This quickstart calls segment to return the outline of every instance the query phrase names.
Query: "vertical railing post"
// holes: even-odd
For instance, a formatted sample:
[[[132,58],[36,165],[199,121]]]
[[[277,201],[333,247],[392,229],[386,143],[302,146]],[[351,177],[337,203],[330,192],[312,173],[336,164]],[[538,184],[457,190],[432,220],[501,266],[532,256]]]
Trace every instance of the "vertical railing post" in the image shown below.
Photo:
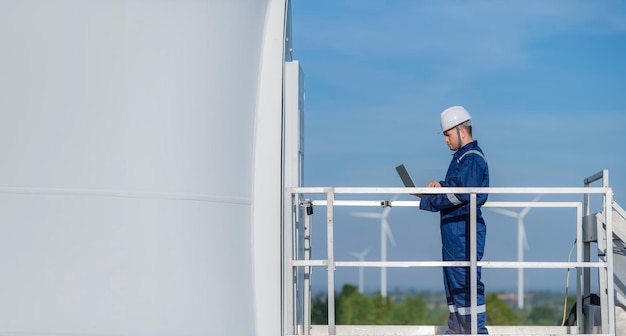
[[[334,237],[333,233],[334,229],[333,220],[334,192],[334,188],[326,188],[327,200],[327,249],[328,263],[327,267],[328,271],[328,335],[336,335],[335,316],[335,299],[334,276],[335,269],[334,250]]]
[[[476,226],[477,208],[476,193],[470,193],[470,273],[471,295],[471,333],[476,336],[477,333],[477,257]]]
[[[604,187],[607,188],[604,198],[605,200],[604,209],[605,213],[606,233],[606,241],[607,283],[608,324],[607,328],[603,328],[603,333],[608,333],[615,335],[615,319],[614,299],[615,295],[614,288],[613,257],[613,231],[612,227],[613,201],[612,189],[608,188],[608,171],[604,170],[604,175],[605,183]]]
[[[588,280],[584,280],[583,277],[584,273],[582,267],[577,267],[576,270],[577,292],[576,299],[577,297],[576,310],[576,321],[582,321],[583,319],[582,311],[583,301],[582,299],[584,291],[582,287]],[[576,244],[576,262],[580,262],[585,259],[583,259],[583,250],[582,221],[583,217],[582,210],[580,202],[576,208],[577,223]],[[583,333],[583,323],[577,323],[578,327],[578,333],[581,334]],[[585,271],[589,268],[584,268]]]
[[[583,270],[583,281],[582,295],[577,297],[577,321],[581,321],[582,316],[582,312],[583,298],[589,296],[591,293],[591,268],[586,266]],[[587,262],[591,261],[591,242],[585,242],[583,246],[583,261]],[[582,323],[578,323],[579,333],[583,334],[583,327]]]
[[[303,312],[304,316],[303,327],[303,331],[304,335],[310,335],[311,315],[311,276],[313,268],[312,266],[306,266],[304,269],[304,283],[303,287],[304,295],[304,307]],[[304,249],[304,260],[310,260],[312,251],[311,238],[311,218],[313,214],[313,206],[308,199],[304,203],[305,210],[303,239]]]
[[[582,314],[583,298],[588,296],[591,292],[591,268],[586,266],[583,270],[583,281],[582,295],[577,296],[577,321],[582,321]],[[589,218],[590,212],[590,194],[586,192],[583,196],[583,214],[585,218]],[[587,262],[591,262],[591,242],[583,242],[583,261]],[[584,333],[583,327],[583,323],[577,323],[578,327],[578,331],[580,334]],[[590,187],[591,182],[587,178],[584,183],[584,187]]]
[[[281,305],[284,312],[282,323],[282,328],[285,333],[293,333],[297,332],[299,314],[297,281],[298,273],[297,267],[293,266],[292,261],[298,258],[297,251],[298,238],[297,235],[297,210],[300,205],[296,202],[297,194],[289,191],[284,197],[290,201],[285,201],[284,211],[281,224],[281,259],[283,264],[282,268]]]
[[[607,323],[608,325],[608,285],[607,287],[608,279],[608,268],[606,264],[608,260],[607,249],[607,245],[610,243],[607,241],[608,233],[608,228],[604,226],[599,221],[596,228],[597,236],[597,245],[598,261],[605,264],[598,268],[598,285],[599,291],[598,295],[600,299],[601,315],[601,325],[602,333],[604,334],[608,333]],[[606,197],[604,194],[603,199],[603,208],[604,218],[606,222]]]
[[[284,264],[283,287],[283,297],[284,313],[283,326],[285,333],[302,335],[308,322],[310,326],[310,278],[307,274],[307,267],[294,266],[294,261],[310,258],[310,252],[308,255],[306,245],[310,245],[310,238],[305,231],[310,224],[310,216],[303,216],[303,208],[308,212],[311,205],[310,200],[301,200],[301,194],[290,189],[290,203],[286,204],[281,238],[282,242],[281,252]]]

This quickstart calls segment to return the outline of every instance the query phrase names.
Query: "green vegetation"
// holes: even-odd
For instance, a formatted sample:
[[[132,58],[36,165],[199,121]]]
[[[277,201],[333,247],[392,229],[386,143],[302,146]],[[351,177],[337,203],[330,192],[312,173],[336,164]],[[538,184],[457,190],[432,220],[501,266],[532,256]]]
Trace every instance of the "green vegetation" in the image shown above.
[[[487,325],[521,325],[522,317],[518,314],[503,301],[499,299],[497,293],[489,293],[486,295],[487,313]]]
[[[335,319],[337,325],[447,325],[448,312],[444,293],[421,292],[392,293],[388,298],[382,298],[379,294],[367,296],[358,292],[356,286],[350,285],[344,285],[341,292],[336,296]],[[528,293],[527,308],[519,310],[512,306],[516,303],[509,299],[501,299],[499,293],[488,293],[486,297],[487,305],[487,325],[521,325],[552,326],[561,325],[563,310],[563,295],[546,292]],[[311,318],[312,324],[323,325],[328,324],[328,303],[326,294],[315,294],[312,299]],[[572,305],[575,301],[570,297],[567,302]]]

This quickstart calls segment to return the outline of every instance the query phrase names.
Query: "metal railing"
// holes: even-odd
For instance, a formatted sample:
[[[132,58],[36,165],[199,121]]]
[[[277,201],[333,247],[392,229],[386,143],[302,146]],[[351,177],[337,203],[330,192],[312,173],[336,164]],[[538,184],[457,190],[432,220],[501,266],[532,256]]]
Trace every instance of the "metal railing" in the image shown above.
[[[492,187],[486,188],[361,188],[329,187],[303,187],[291,189],[294,213],[290,236],[285,235],[285,239],[292,239],[290,246],[293,246],[293,257],[286,262],[288,277],[302,283],[303,293],[289,293],[299,302],[294,309],[294,314],[304,314],[303,319],[294,318],[294,321],[301,321],[301,325],[294,326],[294,333],[308,335],[310,328],[310,276],[313,267],[327,267],[328,305],[328,335],[336,335],[335,310],[335,269],[339,267],[469,267],[471,278],[471,333],[477,335],[477,268],[509,268],[560,269],[577,268],[577,321],[582,321],[582,293],[590,293],[590,269],[598,268],[600,285],[609,293],[613,293],[612,244],[605,244],[612,235],[611,215],[612,191],[608,184],[608,171],[603,171],[585,180],[585,187],[517,188]],[[336,261],[334,242],[334,211],[335,207],[368,206],[419,207],[419,201],[375,200],[357,199],[363,195],[380,194],[449,194],[447,193],[470,194],[470,261]],[[518,202],[486,202],[482,208],[497,207],[576,208],[576,260],[565,262],[546,262],[477,261],[476,252],[476,194],[507,194],[511,195],[528,194],[575,194],[584,195],[584,202],[550,202],[546,201]],[[597,262],[590,261],[589,247],[583,244],[582,222],[584,205],[586,215],[589,215],[589,196],[595,194],[603,195],[602,213],[604,213],[606,224],[604,243],[598,238],[599,258]],[[326,258],[312,260],[310,255],[313,206],[326,207]],[[602,296],[602,334],[615,335],[615,330],[613,304],[613,295],[606,294]],[[602,187],[590,187],[590,184],[605,176],[605,182]],[[356,199],[350,200],[336,200],[338,194],[345,195],[353,195]],[[583,323],[578,322],[578,333],[583,334]],[[324,197],[316,200],[304,199],[315,195]],[[285,290],[295,290],[300,286],[293,284]],[[297,269],[304,270],[297,276]],[[299,239],[298,243],[292,242]]]

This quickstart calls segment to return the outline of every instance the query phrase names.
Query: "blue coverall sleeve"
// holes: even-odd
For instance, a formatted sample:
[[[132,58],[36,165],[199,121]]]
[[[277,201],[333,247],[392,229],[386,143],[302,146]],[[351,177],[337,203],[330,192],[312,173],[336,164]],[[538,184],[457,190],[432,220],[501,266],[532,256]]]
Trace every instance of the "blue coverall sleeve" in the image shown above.
[[[486,164],[482,157],[469,156],[461,160],[457,175],[448,177],[444,181],[440,181],[441,187],[488,187],[488,181],[485,176]],[[449,194],[439,194],[423,195],[420,202],[420,209],[435,212],[460,205],[469,203],[470,194],[457,194],[451,193]],[[477,204],[481,205],[485,203],[487,199],[487,194],[477,194]]]

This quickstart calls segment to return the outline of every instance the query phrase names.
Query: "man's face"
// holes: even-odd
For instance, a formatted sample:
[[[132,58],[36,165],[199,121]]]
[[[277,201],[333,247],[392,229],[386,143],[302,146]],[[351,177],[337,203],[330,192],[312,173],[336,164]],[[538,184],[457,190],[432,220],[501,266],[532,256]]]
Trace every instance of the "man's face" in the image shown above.
[[[451,129],[444,132],[444,140],[448,146],[450,150],[454,151],[458,150],[459,139],[458,134],[456,127]]]

